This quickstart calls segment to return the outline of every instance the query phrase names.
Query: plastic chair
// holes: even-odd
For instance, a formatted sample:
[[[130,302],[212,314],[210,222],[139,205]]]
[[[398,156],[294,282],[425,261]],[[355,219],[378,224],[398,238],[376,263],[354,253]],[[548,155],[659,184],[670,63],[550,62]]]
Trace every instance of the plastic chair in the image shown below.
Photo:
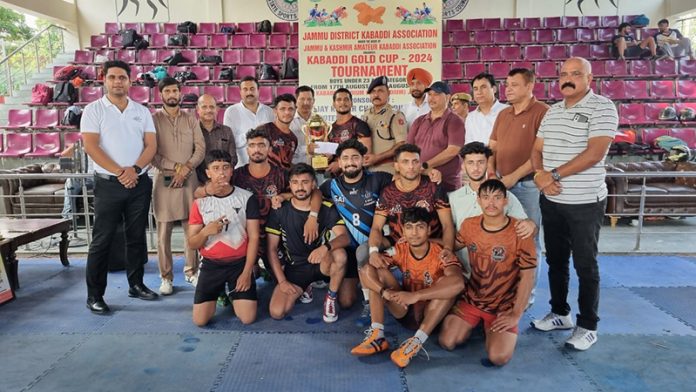
[[[156,63],[160,64],[164,63],[164,60],[169,57],[174,55],[175,51],[176,50],[168,49],[157,49],[157,58]]]
[[[517,30],[513,32],[514,36],[514,41],[519,44],[531,44],[535,42],[534,38],[533,37],[533,31],[531,30]]]
[[[208,47],[208,35],[198,33],[200,34],[195,34],[189,35],[189,40],[188,47],[193,48],[204,48]]]
[[[664,108],[669,106],[673,106],[672,103],[668,103],[662,102],[663,103],[655,102],[651,102],[644,105],[644,110],[646,122],[651,123],[655,123],[676,124],[678,120],[668,121],[659,119],[660,114]]]
[[[561,22],[561,17],[544,17],[543,20],[543,26],[546,28],[558,28],[563,27],[562,20]]]
[[[163,26],[163,33],[168,34],[177,34],[178,32],[177,27],[178,23],[164,23]]]
[[[224,86],[204,86],[203,89],[203,94],[206,94],[210,95],[215,99],[216,103],[221,103],[225,102],[225,90]]]
[[[84,86],[79,89],[79,104],[86,104],[95,101],[99,99],[103,96],[103,91],[101,86]]]
[[[7,157],[20,158],[31,151],[33,146],[32,139],[32,134],[28,133],[7,133],[5,141],[5,150],[0,153],[0,157]]]
[[[241,50],[237,49],[233,49],[229,50],[224,50],[222,56],[223,64],[240,64],[241,62]]]
[[[619,80],[604,80],[600,82],[601,94],[602,95],[613,100],[620,100],[627,99],[625,88],[623,81]]]
[[[519,46],[506,46],[502,48],[501,56],[504,61],[508,61],[519,60],[521,57],[521,50]]]
[[[232,104],[237,103],[241,101],[241,94],[239,86],[227,86],[225,90],[225,104]]]
[[[240,64],[245,65],[257,65],[261,63],[261,51],[257,49],[242,49],[241,54],[241,60]]]
[[[25,158],[44,157],[54,156],[56,153],[60,152],[61,143],[60,142],[60,133],[56,132],[51,132],[49,133],[39,133],[35,134],[35,142],[32,151],[24,155]]]
[[[461,19],[447,19],[445,22],[445,32],[450,32],[460,30],[464,30],[464,21]]]
[[[486,68],[485,64],[481,63],[468,63],[464,65],[464,74],[467,79],[470,79],[474,77],[483,72],[486,72]]]
[[[229,44],[228,36],[224,34],[214,34],[210,36],[210,42],[209,47],[212,48],[227,48]]]
[[[565,16],[561,18],[561,27],[568,28],[575,28],[580,26],[580,22],[579,17],[575,16]]]
[[[502,60],[501,52],[501,48],[498,46],[487,46],[481,48],[481,61],[498,61]]]
[[[600,17],[598,16],[582,16],[581,19],[581,26],[588,28],[595,28],[600,27]]]
[[[493,38],[492,31],[474,31],[474,41],[479,45],[488,44],[493,43]]]
[[[198,24],[198,34],[213,34],[218,32],[217,24],[213,22],[202,22]]]
[[[596,44],[594,45],[590,45],[590,57],[598,59],[609,59],[613,58],[610,50],[610,46],[606,44]]]
[[[276,96],[284,94],[288,94],[295,95],[296,86],[276,86],[275,90],[275,94]]]
[[[65,149],[79,140],[81,140],[81,133],[79,132],[64,132],[63,135],[63,145]]]
[[[201,83],[206,82],[210,80],[210,70],[208,66],[191,66],[190,71],[196,75],[196,79],[189,81],[186,82],[188,83]]]
[[[617,32],[617,30],[613,28],[598,28],[600,29],[595,29],[597,38],[598,41],[607,42],[611,42],[614,36]]]
[[[237,30],[236,32],[240,34],[248,34],[255,33],[256,31],[256,23],[254,22],[240,22],[242,23],[237,23]]]
[[[74,54],[74,58],[73,63],[80,64],[89,64],[93,63],[94,59],[94,53],[91,51],[76,50]]]
[[[497,79],[502,79],[506,78],[510,70],[510,63],[506,62],[497,62],[489,64],[489,73],[493,75]]]
[[[536,42],[541,43],[549,43],[556,42],[555,31],[550,29],[539,29],[541,30],[536,30]]]
[[[572,43],[578,41],[577,33],[576,29],[565,28],[563,29],[559,29],[556,34],[559,42],[563,42]]]
[[[240,80],[245,77],[248,76],[256,77],[256,66],[244,65],[240,65],[236,67],[235,78],[235,80]]]
[[[273,91],[272,86],[260,86],[259,89],[259,101],[262,103],[267,104],[267,105],[272,103],[273,101]]]
[[[618,110],[619,114],[619,125],[628,125],[643,124],[648,123],[645,114],[645,108],[643,104],[629,103],[625,103],[623,104],[619,104]]]
[[[479,30],[484,30],[485,26],[484,25],[484,20],[481,18],[477,18],[475,19],[467,19],[466,22],[466,30],[472,31]]]
[[[475,44],[469,31],[454,31],[451,35],[451,42],[454,47],[466,45]]]
[[[122,29],[125,30],[130,29],[134,30],[138,33],[142,33],[141,24],[137,22],[126,22],[122,24]]]
[[[267,46],[267,34],[251,34],[247,37],[249,37],[249,41],[248,48],[265,49]]]
[[[548,79],[558,78],[558,68],[556,62],[552,61],[547,61],[545,62],[541,62],[535,63],[534,70],[535,68],[535,73],[539,78]]]
[[[442,69],[443,80],[453,80],[462,79],[464,75],[462,67],[460,63],[445,63],[442,65],[443,71]]]
[[[269,38],[269,42],[268,47],[271,48],[284,48],[288,46],[288,35],[286,34],[272,34]]]
[[[132,100],[141,104],[145,104],[149,103],[150,99],[150,88],[146,86],[131,86],[129,89],[128,95]]]
[[[650,83],[650,91],[652,96],[656,99],[676,99],[674,82],[670,80],[651,80]],[[687,97],[679,96],[683,99],[689,98]]]
[[[592,60],[591,62],[590,60],[591,70],[594,77],[606,77],[611,76],[606,70],[606,60]]]
[[[116,60],[119,60],[128,63],[135,63],[135,50],[129,50],[125,49],[123,50],[118,50],[116,53]]]
[[[101,48],[108,47],[109,43],[108,42],[108,37],[104,35],[92,35],[90,38],[90,44],[89,48]]]
[[[537,17],[526,17],[522,19],[522,24],[524,28],[529,29],[538,29],[542,27],[541,24],[541,18]]]
[[[654,62],[655,75],[659,75],[663,77],[666,76],[677,76],[677,65],[676,61],[667,59],[659,60]]]
[[[458,49],[458,59],[462,62],[466,62],[479,61],[478,48],[474,47],[462,47]]]
[[[545,83],[541,82],[536,82],[533,90],[533,94],[536,99],[541,100],[545,100],[548,98],[546,92],[546,87]]]
[[[686,76],[692,76],[690,77],[696,76],[696,60],[691,60],[687,58],[681,58],[678,63],[679,67],[679,75]]]
[[[595,41],[595,36],[594,29],[582,28],[578,28],[577,30],[576,28],[576,33],[577,41],[582,42],[591,42]]]
[[[523,50],[523,58],[530,60],[545,60],[546,58],[545,50],[545,46],[531,45],[529,46],[525,46]]]
[[[618,27],[621,22],[621,20],[619,16],[613,15],[609,15],[611,16],[602,16],[601,19],[601,25],[604,27],[614,27],[614,28]]]
[[[32,109],[10,109],[8,112],[8,124],[0,128],[9,129],[21,129],[29,127],[33,125],[32,113]]]
[[[272,33],[280,33],[287,34],[292,33],[292,24],[289,22],[274,22],[273,25],[272,29]]]
[[[512,35],[511,35],[510,31],[506,30],[494,30],[493,33],[493,42],[497,44],[508,44],[513,43]]]
[[[647,60],[634,60],[629,62],[629,67],[631,76],[636,77],[646,77],[653,76],[652,69],[652,65],[651,61]]]
[[[147,34],[150,35],[156,33],[160,33],[161,31],[161,27],[159,23],[157,22],[144,22],[142,32],[143,30],[143,34]]]
[[[519,18],[504,18],[503,21],[503,29],[506,30],[515,30],[522,29],[522,20]]]
[[[443,47],[442,50],[442,62],[456,62],[457,60],[457,48],[453,47]],[[264,57],[265,59],[265,55],[264,53]],[[268,51],[267,49],[266,54]]]
[[[35,112],[35,121],[33,125],[28,128],[39,130],[44,129],[57,128],[60,124],[60,112],[56,109],[37,109]]]
[[[499,18],[485,18],[484,21],[484,29],[487,30],[498,30],[502,29],[501,19]]]
[[[628,66],[627,61],[623,60],[607,60],[605,63],[605,69],[608,74],[615,77],[624,77],[629,76],[628,70]]]
[[[233,48],[245,49],[245,48],[249,47],[249,36],[247,35],[233,35],[231,39],[231,42],[230,47]]]
[[[677,94],[678,98],[683,99],[696,99],[696,81],[690,80],[679,80],[677,83]]]
[[[574,45],[570,45],[569,50],[569,56],[572,57],[582,57],[588,59],[590,59],[590,45],[576,44]]]
[[[547,54],[549,59],[552,60],[564,60],[568,58],[567,47],[568,46],[562,45],[552,45],[547,48]]]
[[[670,130],[670,136],[675,137],[685,142],[691,149],[696,148],[696,129],[690,128],[675,128]]]

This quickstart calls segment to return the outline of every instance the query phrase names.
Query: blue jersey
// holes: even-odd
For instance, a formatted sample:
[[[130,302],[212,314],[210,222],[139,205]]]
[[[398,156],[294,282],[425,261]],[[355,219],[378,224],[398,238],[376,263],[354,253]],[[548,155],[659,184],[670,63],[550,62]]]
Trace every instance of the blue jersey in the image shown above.
[[[342,177],[325,181],[320,188],[324,198],[333,202],[338,212],[342,217],[351,236],[351,247],[355,247],[368,241],[376,204],[382,189],[392,182],[392,174],[378,171],[374,172],[364,171],[361,180],[353,184],[346,183]]]

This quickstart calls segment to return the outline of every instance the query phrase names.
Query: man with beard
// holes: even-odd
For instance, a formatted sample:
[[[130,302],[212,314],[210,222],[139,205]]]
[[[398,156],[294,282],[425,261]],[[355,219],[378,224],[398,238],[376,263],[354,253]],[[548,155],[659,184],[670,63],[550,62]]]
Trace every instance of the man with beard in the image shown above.
[[[283,319],[294,307],[295,302],[312,282],[329,278],[329,287],[324,301],[323,320],[329,324],[338,320],[338,312],[336,304],[337,293],[345,273],[346,257],[345,247],[349,245],[350,239],[343,221],[330,202],[324,202],[321,207],[318,220],[321,236],[308,244],[301,235],[302,229],[310,213],[310,197],[317,185],[313,168],[307,164],[300,163],[293,166],[289,174],[290,188],[294,198],[285,202],[280,209],[272,211],[266,223],[265,231],[268,235],[268,256],[274,274],[278,281],[270,300],[269,313],[275,319]],[[279,256],[279,250],[283,252],[285,264],[283,269]]]
[[[237,155],[238,159],[236,168],[249,162],[246,153],[246,133],[251,129],[274,120],[274,114],[271,108],[259,102],[259,85],[257,79],[251,76],[246,76],[240,82],[240,93],[242,97],[242,101],[227,108],[225,112],[223,124],[231,128],[235,137],[235,143],[237,150]]]
[[[405,117],[402,112],[394,109],[389,103],[389,95],[388,78],[385,76],[380,76],[372,81],[367,90],[367,92],[370,96],[373,107],[363,114],[363,120],[367,122],[372,132],[372,153],[366,154],[364,164],[373,171],[385,171],[390,173],[394,173],[394,166],[392,162],[395,151],[398,146],[406,142],[407,128]]]
[[[607,98],[594,94],[590,87],[592,80],[591,65],[585,58],[574,57],[565,61],[560,70],[559,83],[564,100],[553,105],[547,112],[538,131],[531,158],[535,172],[534,181],[542,194],[540,199],[551,299],[551,312],[542,319],[533,321],[532,326],[543,331],[574,328],[568,301],[569,264],[571,255],[579,283],[577,325],[566,345],[577,350],[588,350],[597,340],[599,289],[599,270],[597,258],[599,233],[603,221],[608,191],[605,182],[606,173],[604,162],[610,145],[615,136],[618,123],[617,107]]]
[[[237,162],[237,154],[235,140],[232,130],[227,126],[217,122],[218,107],[214,97],[208,94],[204,94],[198,99],[198,103],[196,108],[200,122],[200,126],[205,140],[206,153],[215,150],[220,150],[227,151],[230,155],[232,159],[232,166],[235,167]],[[208,180],[205,162],[203,162],[196,168],[196,172],[199,183],[203,184]]]
[[[152,163],[155,168],[153,195],[153,207],[157,230],[158,263],[161,277],[161,285],[159,290],[162,295],[169,295],[173,293],[173,281],[171,243],[172,230],[175,223],[180,222],[184,231],[188,230],[189,209],[194,199],[194,191],[198,185],[197,177],[193,172],[205,157],[205,140],[195,115],[182,112],[179,106],[181,95],[178,81],[170,76],[161,80],[158,85],[164,106],[152,116],[157,132],[157,152],[154,157]],[[185,241],[185,259],[184,272],[186,281],[195,286],[197,281],[198,263],[195,249],[191,249]]]
[[[152,117],[147,109],[129,99],[127,94],[130,84],[130,67],[122,61],[106,61],[103,66],[105,94],[102,98],[87,105],[81,118],[81,131],[85,151],[94,163],[94,207],[95,218],[86,267],[86,279],[88,295],[86,305],[89,310],[98,314],[109,313],[110,309],[103,299],[107,284],[108,256],[117,225],[125,220],[126,246],[126,268],[129,287],[128,296],[146,300],[154,300],[159,296],[143,284],[144,265],[147,261],[146,227],[152,189],[152,183],[147,173],[147,168],[157,150],[157,139]]]
[[[492,154],[491,149],[481,142],[467,143],[459,152],[462,162],[462,172],[470,179],[461,188],[448,194],[455,228],[459,231],[464,219],[483,214],[478,201],[478,188],[487,178],[488,161]],[[515,230],[522,240],[534,234],[537,227],[527,216],[521,204],[513,193],[507,193],[508,201],[505,206],[505,214],[517,219]],[[469,272],[469,265],[468,252],[458,250],[457,255],[464,265],[465,271]]]
[[[326,141],[339,144],[350,139],[358,140],[367,150],[368,154],[371,150],[371,131],[368,124],[364,121],[352,115],[352,94],[348,89],[340,88],[333,93],[333,106],[336,111],[336,120],[332,125]],[[329,167],[325,170],[333,176],[339,175],[341,168],[337,159],[338,154],[328,156],[330,162]],[[308,147],[311,155],[315,147],[313,143]]]
[[[415,120],[406,139],[408,143],[421,146],[421,155],[422,165],[424,170],[436,168],[442,173],[442,187],[445,192],[453,191],[461,186],[460,163],[458,153],[464,143],[464,122],[448,108],[449,99],[451,92],[449,87],[445,82],[437,81],[425,90],[431,111]]]
[[[432,84],[432,75],[426,70],[422,68],[413,68],[407,73],[406,80],[409,86],[409,90],[413,100],[404,107],[404,112],[408,129],[410,130],[413,123],[417,117],[427,114],[430,110],[430,107],[425,95],[425,89]]]
[[[261,129],[266,131],[270,137],[271,145],[268,157],[271,163],[276,165],[285,170],[289,170],[292,165],[292,159],[298,145],[298,140],[294,133],[289,129],[296,112],[296,101],[294,96],[290,94],[281,94],[274,99],[273,104],[273,110],[275,117],[273,121],[259,126],[255,129]]]
[[[308,163],[307,150],[307,144],[306,137],[302,128],[311,116],[314,109],[315,97],[315,92],[311,87],[304,85],[298,87],[295,91],[295,95],[297,102],[297,110],[294,118],[289,127],[298,139],[298,145],[292,160],[293,164],[302,162],[303,163]]]

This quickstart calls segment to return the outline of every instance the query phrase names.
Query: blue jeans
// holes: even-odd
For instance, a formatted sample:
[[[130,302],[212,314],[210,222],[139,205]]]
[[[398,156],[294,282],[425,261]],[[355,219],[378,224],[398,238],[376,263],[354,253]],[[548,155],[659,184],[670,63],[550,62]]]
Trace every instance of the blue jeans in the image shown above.
[[[534,239],[538,264],[540,264],[542,260],[542,251],[540,239],[542,220],[539,198],[540,193],[533,180],[527,181],[520,181],[508,190],[513,193],[520,202],[529,219],[533,221],[537,227],[538,231]],[[540,277],[540,268],[536,268],[535,286]]]
[[[92,190],[94,187],[94,181],[92,177],[84,179],[78,178],[68,178],[65,183],[65,188],[64,203],[63,210],[61,214],[63,218],[68,219],[70,218],[73,211],[73,206],[75,206],[77,202],[77,198],[82,194],[82,184],[84,180],[87,190]]]

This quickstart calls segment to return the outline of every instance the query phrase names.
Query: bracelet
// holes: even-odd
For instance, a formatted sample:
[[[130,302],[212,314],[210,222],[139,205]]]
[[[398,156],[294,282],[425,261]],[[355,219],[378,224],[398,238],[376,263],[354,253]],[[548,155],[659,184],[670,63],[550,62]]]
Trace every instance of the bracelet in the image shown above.
[[[309,216],[316,218],[318,218],[318,214],[319,216],[318,212],[312,211],[310,211],[309,214]]]
[[[376,246],[370,246],[369,249],[369,254],[376,253],[378,253],[379,252],[379,248]]]
[[[536,179],[538,175],[540,175],[542,171],[540,170],[536,172],[533,176],[533,180],[535,180]]]

